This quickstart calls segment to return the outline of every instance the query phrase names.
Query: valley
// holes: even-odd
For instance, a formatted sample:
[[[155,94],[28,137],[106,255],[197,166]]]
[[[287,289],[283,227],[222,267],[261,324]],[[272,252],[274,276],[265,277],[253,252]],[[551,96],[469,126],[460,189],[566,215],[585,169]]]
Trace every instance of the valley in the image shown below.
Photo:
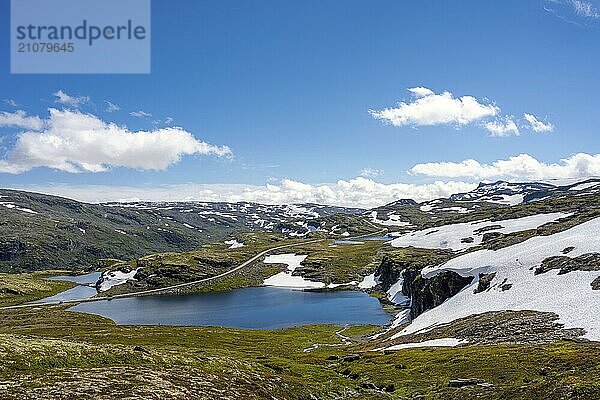
[[[424,203],[404,200],[371,210],[345,209],[311,205],[280,207],[239,204],[126,204],[94,205],[29,193],[4,191],[2,200],[13,207],[0,208],[4,274],[0,273],[0,349],[7,362],[0,369],[0,378],[11,382],[0,387],[2,398],[35,397],[52,381],[55,398],[76,398],[75,392],[98,398],[164,396],[171,398],[263,398],[267,395],[284,398],[445,399],[494,398],[588,399],[600,394],[595,374],[600,366],[599,324],[592,310],[597,308],[600,246],[594,233],[600,216],[600,180],[591,179],[565,187],[546,184],[482,184],[476,191]],[[143,250],[160,227],[197,244],[162,251],[160,240],[155,250]],[[118,251],[104,250],[94,260],[85,245],[88,232],[103,243],[122,243]],[[55,220],[57,232],[40,245],[40,231],[16,228],[48,224]],[[271,219],[272,223],[254,224],[258,212]],[[60,250],[61,255],[30,250],[40,247]],[[87,222],[85,233],[66,238]],[[177,379],[174,369],[185,371],[187,380]],[[199,227],[185,237],[186,224]],[[149,378],[161,383],[152,387],[144,384]],[[84,278],[59,277],[85,273]],[[57,265],[57,259],[76,261]],[[142,246],[128,253],[128,246]]]

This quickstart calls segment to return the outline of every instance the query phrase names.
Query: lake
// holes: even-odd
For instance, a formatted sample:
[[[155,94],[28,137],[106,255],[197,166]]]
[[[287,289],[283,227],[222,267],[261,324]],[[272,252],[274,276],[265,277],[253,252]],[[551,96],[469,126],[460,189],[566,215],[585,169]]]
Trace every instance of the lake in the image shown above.
[[[73,282],[84,285],[94,285],[100,277],[101,272],[92,272],[87,274],[81,275],[70,276],[70,275],[55,276],[47,278],[49,280],[60,280]]]
[[[360,237],[340,239],[335,240],[333,244],[362,244],[364,240],[365,241],[390,241],[394,239],[396,237],[385,235],[387,236],[378,236]]]
[[[312,324],[367,324],[382,325],[388,323],[392,316],[383,310],[378,300],[362,292],[350,291],[313,292],[267,287],[252,287],[223,292],[176,296],[144,296],[78,304],[68,310],[94,314],[110,318],[118,324],[129,325],[219,326],[248,329],[275,329]]]
[[[100,272],[94,272],[83,275],[75,276],[55,276],[47,278],[49,280],[57,280],[68,281],[78,283],[78,285],[70,289],[49,297],[31,302],[32,303],[42,303],[79,300],[89,298],[94,296],[98,293],[94,286],[101,274]]]

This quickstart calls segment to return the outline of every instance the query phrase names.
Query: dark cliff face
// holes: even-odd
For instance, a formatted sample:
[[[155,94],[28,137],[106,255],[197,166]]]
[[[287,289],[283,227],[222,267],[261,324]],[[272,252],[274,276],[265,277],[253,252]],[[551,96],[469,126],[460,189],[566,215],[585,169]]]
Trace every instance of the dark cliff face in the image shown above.
[[[413,270],[406,270],[404,276],[403,293],[411,298],[411,316],[414,318],[426,311],[436,307],[459,292],[473,281],[473,277],[464,277],[452,271],[444,271],[430,279],[423,278],[420,273]]]
[[[400,272],[404,269],[402,265],[407,263],[399,263],[388,257],[383,257],[382,261],[381,261],[376,270],[375,275],[379,277],[380,283],[383,288],[387,289],[397,282],[400,277]]]
[[[402,291],[404,295],[411,298],[411,317],[415,318],[422,313],[439,305],[456,294],[473,281],[473,277],[463,277],[456,273],[449,271],[445,271],[430,279],[426,279],[421,276],[421,270],[427,266],[439,265],[451,257],[452,253],[447,251],[429,252],[416,249],[402,257],[384,257],[376,270],[375,276],[379,276],[381,287],[386,290],[399,280],[402,270],[404,279]]]

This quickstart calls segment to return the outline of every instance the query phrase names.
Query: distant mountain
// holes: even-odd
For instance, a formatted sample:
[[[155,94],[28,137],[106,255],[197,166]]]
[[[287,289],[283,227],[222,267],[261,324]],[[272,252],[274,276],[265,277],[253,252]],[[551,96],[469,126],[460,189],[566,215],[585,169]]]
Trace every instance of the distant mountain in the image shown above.
[[[419,227],[433,223],[437,220],[451,218],[460,215],[531,203],[546,199],[554,199],[600,193],[600,177],[581,180],[571,180],[561,185],[544,182],[536,182],[516,183],[501,181],[490,183],[480,183],[478,187],[470,192],[455,194],[449,197],[418,203],[408,199],[400,200],[366,212],[370,216],[372,221],[381,225],[388,225],[409,228]]]
[[[249,231],[261,231],[281,233],[293,237],[304,237],[314,232],[343,237],[362,234],[382,228],[400,232],[439,225],[452,221],[457,222],[487,217],[494,214],[526,216],[533,212],[528,208],[510,207],[536,203],[546,212],[552,212],[558,205],[544,206],[544,199],[575,199],[586,195],[600,193],[600,178],[567,182],[561,185],[549,183],[511,183],[507,182],[483,183],[471,192],[452,195],[448,198],[419,203],[406,198],[371,210],[310,204],[288,205],[266,205],[246,202],[234,203],[187,202],[144,202],[89,204],[59,197],[21,191],[0,189],[0,271],[14,271],[58,268],[65,269],[81,269],[92,265],[101,259],[131,259],[153,253],[173,251],[177,252],[193,250],[206,243],[222,241],[234,232]],[[569,210],[571,201],[560,203],[561,210]]]
[[[106,258],[129,259],[157,252],[192,250],[203,244],[222,240],[234,232],[245,231],[261,231],[286,232],[304,235],[313,230],[326,229],[335,234],[334,225],[327,220],[335,220],[337,215],[351,216],[360,214],[365,210],[311,204],[275,206],[252,203],[212,203],[198,202],[152,203],[145,202],[125,203],[90,204],[59,197],[27,192],[0,189],[0,269],[6,271],[45,269],[55,268],[68,269],[82,268]]]

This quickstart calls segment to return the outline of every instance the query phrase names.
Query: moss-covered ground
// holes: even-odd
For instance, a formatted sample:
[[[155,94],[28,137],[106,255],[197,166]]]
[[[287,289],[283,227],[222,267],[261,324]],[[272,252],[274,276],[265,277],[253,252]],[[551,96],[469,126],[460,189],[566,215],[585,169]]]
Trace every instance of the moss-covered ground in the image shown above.
[[[119,326],[104,318],[66,311],[59,306],[54,308],[0,311],[0,399],[42,398],[78,399],[83,398],[232,398],[245,399],[264,398],[297,399],[325,398],[396,399],[594,399],[600,397],[600,346],[594,343],[561,342],[548,345],[513,346],[473,346],[453,348],[429,348],[382,352],[362,352],[364,344],[360,339],[353,345],[344,345],[335,333],[341,328],[333,326],[308,326],[275,331],[243,330],[209,327]],[[449,387],[450,379],[479,379],[483,384],[459,388]],[[362,338],[376,327],[352,327],[343,334]],[[316,343],[339,345],[320,347],[310,352],[303,351]],[[358,360],[344,361],[347,354],[359,354]]]
[[[45,271],[39,272],[15,274],[0,273],[0,306],[9,306],[23,303],[54,295],[77,285],[71,282],[47,280],[43,278],[63,273],[66,271]]]

